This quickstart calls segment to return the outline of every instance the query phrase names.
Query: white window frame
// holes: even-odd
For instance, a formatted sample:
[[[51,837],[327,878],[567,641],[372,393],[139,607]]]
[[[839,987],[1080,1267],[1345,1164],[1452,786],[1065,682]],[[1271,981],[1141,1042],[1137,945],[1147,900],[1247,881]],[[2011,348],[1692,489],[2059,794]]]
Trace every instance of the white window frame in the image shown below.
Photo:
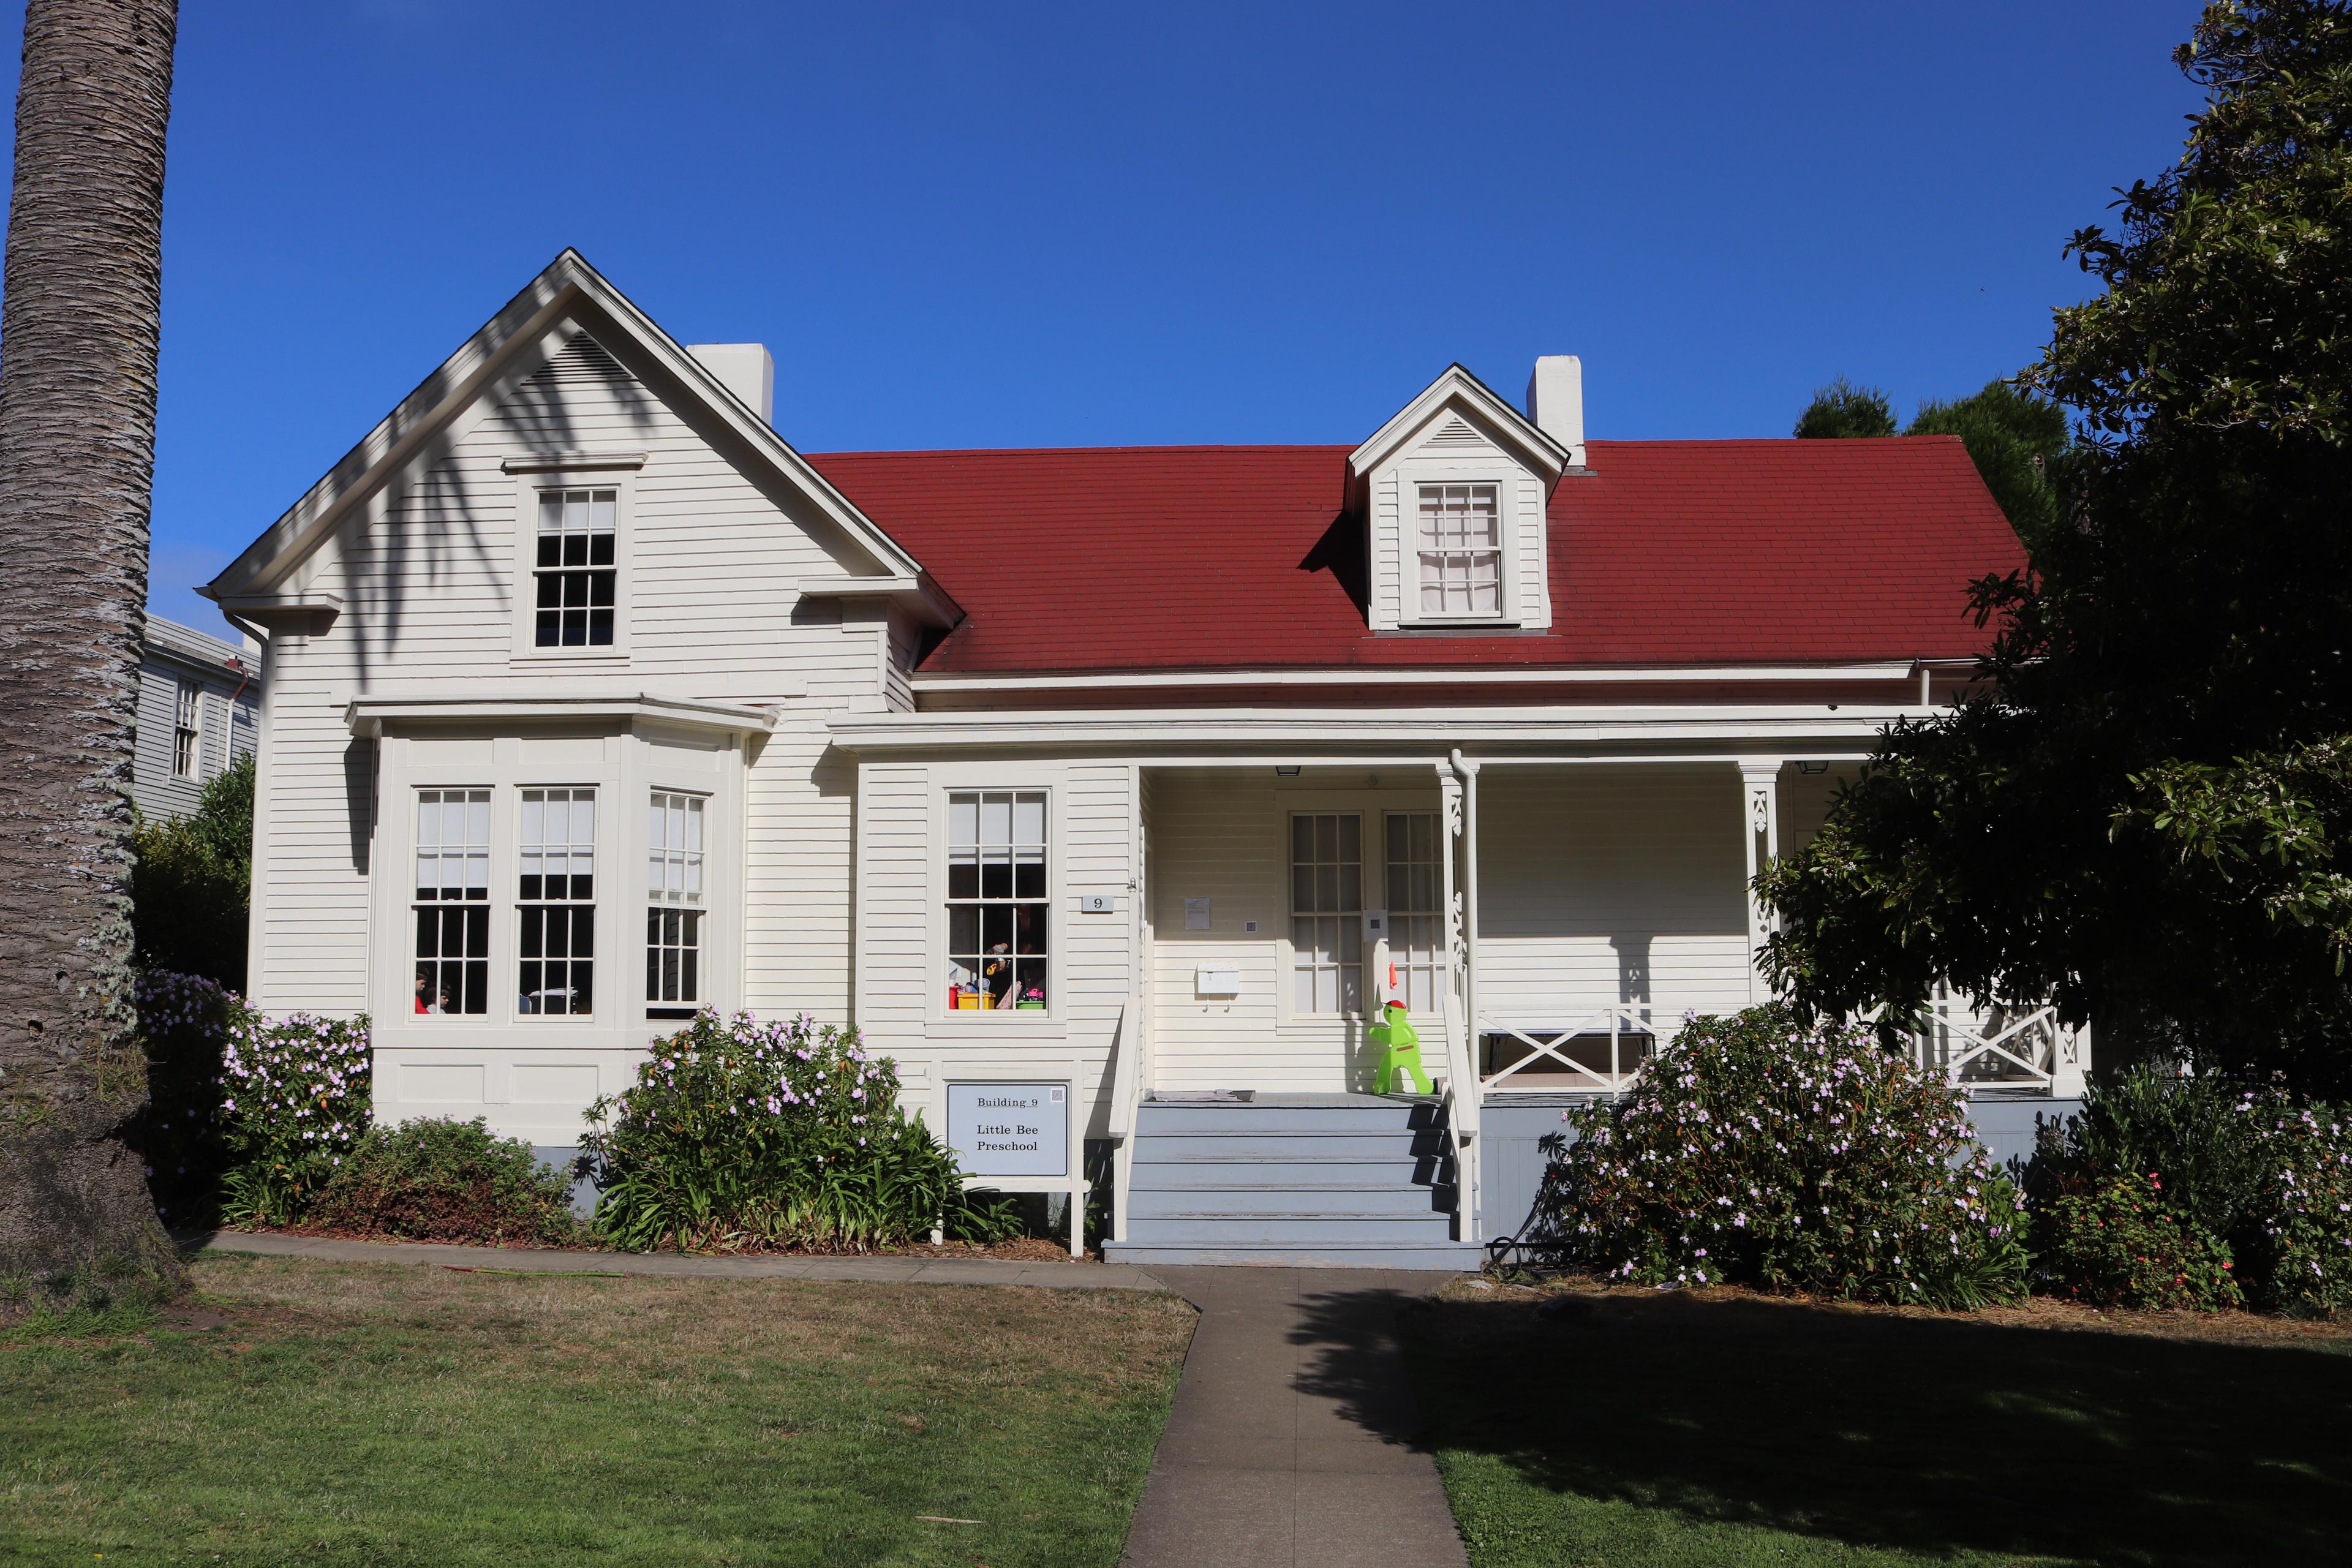
[[[1380,814],[1361,805],[1298,804],[1286,805],[1282,816],[1281,857],[1285,965],[1281,978],[1284,1014],[1299,1022],[1333,1023],[1365,1016],[1372,959],[1362,940],[1362,914],[1371,889],[1365,836]],[[1339,909],[1300,911],[1297,892],[1296,837],[1300,821],[1355,818],[1357,833],[1354,908],[1347,908],[1345,882],[1349,862],[1335,843],[1334,898]],[[1335,921],[1335,952],[1354,952],[1352,963],[1342,956],[1328,966],[1306,963],[1297,936],[1301,920]],[[1314,1005],[1300,1005],[1297,991],[1301,972],[1319,972],[1328,966],[1333,973],[1333,1006],[1322,1007],[1318,993]],[[1355,986],[1352,1007],[1348,988],[1348,970],[1353,968]],[[1309,866],[1320,866],[1319,858],[1308,861]]]
[[[923,1015],[932,1029],[1028,1031],[1062,1038],[1066,1016],[1069,945],[1077,928],[1076,917],[1068,909],[1063,855],[1066,828],[1063,815],[1063,785],[1057,775],[986,766],[940,770],[929,792],[927,886],[929,942]],[[951,1009],[947,1002],[951,937],[949,902],[951,821],[950,798],[962,794],[1039,794],[1045,797],[1047,976],[1045,1009]]]
[[[1381,883],[1388,921],[1388,943],[1402,998],[1414,1017],[1435,1016],[1439,1011],[1445,968],[1443,873],[1443,847],[1435,836],[1444,832],[1443,806],[1390,806],[1381,810]],[[1430,894],[1426,908],[1415,907],[1409,881],[1415,865],[1427,868]],[[1429,857],[1425,860],[1413,857],[1410,837],[1414,822],[1427,822],[1431,830]],[[1408,837],[1406,859],[1399,862],[1391,853],[1391,837],[1402,823]],[[1400,887],[1396,871],[1403,868],[1407,886]],[[1375,976],[1376,985],[1385,986],[1386,974]],[[1426,935],[1427,942],[1415,942],[1416,935]]]
[[[517,664],[541,664],[551,661],[593,664],[624,662],[630,653],[633,596],[633,545],[636,508],[635,458],[609,459],[613,466],[592,457],[574,461],[509,459],[509,466],[522,468],[516,478],[512,572],[509,586],[513,607],[512,659]],[[614,490],[614,641],[609,645],[539,647],[536,638],[540,496],[546,491],[576,490]]]
[[[612,792],[600,784],[531,782],[516,784],[511,791],[514,828],[511,849],[505,870],[510,942],[505,972],[515,1018],[531,1026],[591,1023],[614,1008],[610,994],[611,921],[608,915]],[[592,832],[588,844],[592,896],[549,899],[526,897],[520,883],[533,846],[524,827],[533,795],[543,803],[551,795],[563,795],[568,808],[583,795],[590,796]],[[585,912],[590,934],[590,1007],[556,1013],[523,1006],[523,996],[549,993],[544,968],[537,993],[524,992],[523,963],[577,963],[577,957],[526,959],[522,931],[531,911],[555,909]],[[576,856],[566,856],[567,876],[576,878]],[[576,931],[579,918],[573,912],[563,922]]]
[[[1508,549],[1506,521],[1510,487],[1499,481],[1428,477],[1414,480],[1408,496],[1401,556],[1408,567],[1406,587],[1412,601],[1412,620],[1428,622],[1497,623],[1509,617],[1508,582],[1505,568]],[[1490,547],[1445,548],[1442,530],[1435,549],[1423,544],[1422,519],[1434,490],[1442,520],[1454,491],[1463,492],[1467,513],[1482,492],[1491,503],[1495,541]],[[1437,587],[1442,596],[1446,591],[1444,566],[1454,559],[1472,560],[1489,553],[1493,556],[1495,607],[1491,612],[1474,608],[1430,610],[1423,603],[1433,556],[1439,557]]]
[[[174,731],[172,776],[182,781],[201,782],[203,775],[205,689],[201,682],[180,677],[175,686]]]
[[[1526,469],[1500,454],[1417,449],[1377,475],[1383,526],[1393,530],[1393,588],[1397,629],[1512,629],[1549,624],[1548,595],[1541,583],[1528,584],[1520,561],[1529,476]],[[1500,571],[1499,614],[1453,616],[1423,612],[1420,606],[1419,496],[1423,485],[1492,485],[1496,493]],[[1376,551],[1374,571],[1384,574],[1391,569]]]
[[[649,1020],[674,1022],[691,1017],[709,999],[711,951],[715,945],[710,893],[712,802],[708,794],[654,785],[645,791],[647,932],[642,948],[648,966],[645,1004]],[[693,954],[693,984],[678,985],[691,994],[665,998],[651,994],[667,986],[657,976],[660,955],[673,952]],[[692,826],[686,837],[695,843],[669,843],[669,812],[677,811],[680,824]],[[668,942],[664,916],[679,916],[680,941]]]
[[[446,1027],[449,1020],[478,1025],[496,1016],[497,981],[497,791],[488,784],[411,784],[407,789],[408,852],[404,858],[406,892],[401,902],[409,914],[402,942],[412,980],[407,1009],[401,1016],[404,1021],[426,1027]],[[415,1011],[414,971],[426,959],[416,952],[416,914],[428,910],[438,912],[455,910],[478,911],[484,934],[484,1009],[481,1013]],[[482,796],[484,837],[480,855],[484,867],[483,899],[425,900],[418,896],[415,872],[425,849],[423,817],[426,794],[436,797],[433,804],[446,811],[451,796]],[[437,858],[446,860],[451,842],[446,834],[436,834]],[[456,846],[461,850],[471,849],[470,834],[461,835]],[[445,957],[437,953],[433,960],[437,971]],[[462,989],[457,999],[462,1008]]]

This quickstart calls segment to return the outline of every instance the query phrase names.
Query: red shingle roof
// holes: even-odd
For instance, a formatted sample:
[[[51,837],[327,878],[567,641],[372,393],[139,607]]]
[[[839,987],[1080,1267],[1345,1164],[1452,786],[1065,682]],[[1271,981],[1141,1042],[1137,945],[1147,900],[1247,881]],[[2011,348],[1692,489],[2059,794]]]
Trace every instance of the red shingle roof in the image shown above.
[[[1548,633],[1458,637],[1370,633],[1360,603],[1363,520],[1344,513],[1347,447],[1330,447],[1057,449],[815,455],[809,461],[917,558],[969,614],[923,662],[926,671],[1002,672],[1264,668],[1807,664],[1973,657],[1988,640],[1965,613],[1970,581],[2022,564],[2022,550],[1955,437],[1862,440],[1591,441],[1589,476],[1562,479],[1549,506],[1552,626]]]

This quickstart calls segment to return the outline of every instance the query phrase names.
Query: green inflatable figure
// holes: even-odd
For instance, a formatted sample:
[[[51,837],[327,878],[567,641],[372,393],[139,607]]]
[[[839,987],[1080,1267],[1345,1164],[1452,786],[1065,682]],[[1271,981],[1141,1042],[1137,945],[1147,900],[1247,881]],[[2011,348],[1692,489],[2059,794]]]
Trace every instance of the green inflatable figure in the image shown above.
[[[1422,1095],[1434,1092],[1422,1063],[1418,1037],[1403,1003],[1391,1000],[1385,1006],[1385,1021],[1368,1027],[1367,1041],[1381,1053],[1375,1090],[1382,1095],[1393,1092],[1400,1075],[1412,1083]]]

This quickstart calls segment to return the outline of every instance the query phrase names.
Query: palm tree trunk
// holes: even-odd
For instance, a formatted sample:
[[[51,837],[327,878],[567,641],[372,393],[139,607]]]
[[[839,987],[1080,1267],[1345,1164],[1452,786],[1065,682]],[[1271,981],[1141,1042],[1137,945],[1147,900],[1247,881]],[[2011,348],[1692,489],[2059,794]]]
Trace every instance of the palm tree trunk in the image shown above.
[[[0,739],[0,1276],[119,1289],[176,1283],[178,1269],[127,1136],[147,1097],[130,986],[129,797],[140,644],[143,631],[159,327],[161,214],[176,0],[31,0],[27,6],[0,323],[0,658],[7,728]]]

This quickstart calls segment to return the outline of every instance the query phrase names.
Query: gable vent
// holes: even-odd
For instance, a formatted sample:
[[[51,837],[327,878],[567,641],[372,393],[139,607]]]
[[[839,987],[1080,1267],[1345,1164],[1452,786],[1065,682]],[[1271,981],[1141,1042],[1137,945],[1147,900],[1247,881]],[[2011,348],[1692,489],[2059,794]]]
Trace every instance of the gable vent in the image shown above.
[[[1488,444],[1479,433],[1459,416],[1454,415],[1423,444],[1428,448],[1485,448]]]
[[[530,384],[541,387],[625,383],[631,379],[627,372],[604,348],[584,334],[575,336],[530,378]]]

